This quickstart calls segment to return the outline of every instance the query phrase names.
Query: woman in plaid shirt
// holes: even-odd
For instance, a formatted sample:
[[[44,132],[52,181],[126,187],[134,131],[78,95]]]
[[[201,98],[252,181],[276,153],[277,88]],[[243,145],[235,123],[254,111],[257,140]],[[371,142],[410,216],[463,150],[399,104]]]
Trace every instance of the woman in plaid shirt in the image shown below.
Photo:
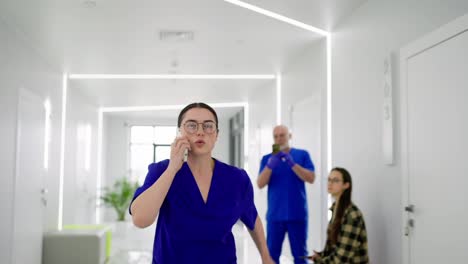
[[[352,185],[351,175],[346,169],[337,167],[331,170],[328,180],[328,191],[334,197],[335,201],[330,209],[333,213],[332,219],[329,223],[327,231],[327,240],[325,248],[322,252],[318,252],[314,251],[315,255],[308,257],[316,263],[325,264],[365,264],[369,263],[367,245],[367,236],[364,219],[362,213],[351,201]]]

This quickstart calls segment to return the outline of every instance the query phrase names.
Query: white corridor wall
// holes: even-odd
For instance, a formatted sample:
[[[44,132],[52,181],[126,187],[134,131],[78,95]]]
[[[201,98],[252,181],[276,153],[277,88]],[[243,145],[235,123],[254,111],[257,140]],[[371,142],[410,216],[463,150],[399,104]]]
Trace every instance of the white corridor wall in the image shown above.
[[[61,104],[62,74],[58,69],[52,66],[40,55],[40,51],[33,46],[29,46],[30,42],[13,27],[5,23],[0,17],[0,56],[2,63],[0,67],[0,119],[1,123],[0,136],[0,184],[3,190],[0,194],[0,210],[2,214],[0,221],[0,258],[3,263],[11,263],[11,252],[13,224],[13,199],[14,195],[16,138],[18,91],[21,87],[29,90],[44,99],[49,98],[51,105],[51,139],[49,147],[49,167],[46,179],[46,184],[49,191],[48,196],[48,206],[46,210],[46,229],[51,230],[57,227],[58,217],[57,211],[58,205],[59,160],[60,150]]]
[[[67,112],[65,144],[65,162],[63,182],[63,224],[91,224],[95,223],[95,211],[97,200],[97,146],[98,142],[97,138],[98,128],[98,107],[90,103],[92,101],[80,94],[74,86],[70,85],[68,88],[67,99]]]
[[[388,1],[384,0],[375,0],[367,2],[339,25],[333,29],[332,60],[332,87],[333,165],[346,167],[350,170],[354,181],[353,194],[354,200],[364,213],[369,237],[369,250],[371,262],[381,264],[402,263],[401,237],[402,231],[401,220],[403,209],[401,193],[401,167],[400,162],[399,133],[395,133],[395,165],[385,166],[382,151],[382,118],[383,91],[382,87],[384,58],[391,53],[397,59],[395,52],[407,43],[468,12],[468,0],[427,1],[407,0]],[[394,116],[398,116],[399,102],[395,100],[395,111]],[[398,73],[398,65],[393,60],[393,72]],[[392,80],[395,86],[399,81],[396,73]],[[395,87],[394,99],[398,97],[398,87]],[[395,127],[395,132],[400,128]]]

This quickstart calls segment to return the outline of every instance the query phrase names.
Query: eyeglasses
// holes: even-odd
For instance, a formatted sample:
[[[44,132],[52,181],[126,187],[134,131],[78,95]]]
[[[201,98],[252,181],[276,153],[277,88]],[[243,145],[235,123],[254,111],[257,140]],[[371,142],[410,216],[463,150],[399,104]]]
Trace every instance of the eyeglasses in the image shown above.
[[[183,126],[186,132],[190,134],[194,134],[197,133],[198,129],[198,125],[200,125],[201,123],[204,132],[208,134],[211,134],[217,131],[217,126],[215,122],[211,121],[207,121],[200,123],[193,121],[188,121],[184,123]]]
[[[338,183],[343,181],[341,179],[333,178],[328,178],[328,183]]]

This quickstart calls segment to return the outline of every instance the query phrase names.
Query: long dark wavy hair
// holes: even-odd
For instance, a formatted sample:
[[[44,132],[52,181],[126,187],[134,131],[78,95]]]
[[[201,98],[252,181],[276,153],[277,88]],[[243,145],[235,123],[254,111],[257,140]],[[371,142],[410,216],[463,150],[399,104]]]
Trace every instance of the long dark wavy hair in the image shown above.
[[[339,234],[341,227],[342,220],[345,210],[351,205],[352,185],[352,179],[350,173],[345,169],[340,167],[336,167],[331,170],[334,171],[338,171],[342,176],[343,183],[349,183],[349,187],[342,193],[339,199],[338,203],[333,221],[329,226],[327,231],[328,239],[330,245],[335,245],[338,239]]]

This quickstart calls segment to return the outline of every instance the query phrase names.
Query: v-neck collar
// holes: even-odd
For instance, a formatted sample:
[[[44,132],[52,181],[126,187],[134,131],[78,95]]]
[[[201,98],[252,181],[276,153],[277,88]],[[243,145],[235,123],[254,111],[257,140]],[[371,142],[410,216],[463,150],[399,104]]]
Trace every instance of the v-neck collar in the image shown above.
[[[204,206],[207,206],[210,200],[210,198],[213,194],[212,195],[213,189],[213,184],[214,184],[217,166],[217,160],[213,158],[212,159],[214,162],[214,168],[213,166],[212,176],[208,190],[206,201],[203,199],[203,195],[200,188],[197,183],[195,177],[192,172],[187,162],[184,163],[188,172],[189,176],[192,180],[194,187],[195,192],[197,193],[196,196],[198,196],[201,202]]]

